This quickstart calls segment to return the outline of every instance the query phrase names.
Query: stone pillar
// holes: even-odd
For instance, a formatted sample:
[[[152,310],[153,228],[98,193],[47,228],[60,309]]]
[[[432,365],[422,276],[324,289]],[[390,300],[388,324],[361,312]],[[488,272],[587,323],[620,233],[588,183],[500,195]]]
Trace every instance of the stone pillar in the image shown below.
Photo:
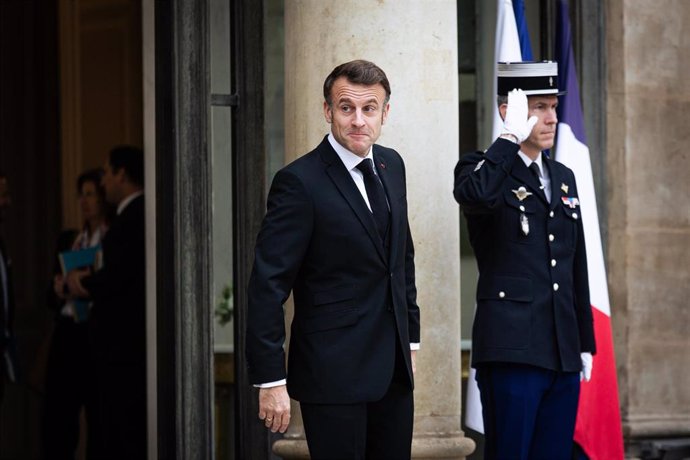
[[[378,143],[397,149],[406,161],[410,223],[416,248],[418,300],[421,308],[421,348],[417,360],[413,457],[419,459],[462,459],[474,450],[474,443],[461,432],[461,402],[459,224],[458,208],[452,197],[452,172],[458,157],[458,90],[456,0],[399,0],[387,2],[380,0],[290,0],[285,3],[285,142],[287,162],[313,149],[330,129],[323,116],[322,82],[335,65],[358,58],[373,61],[387,73],[392,89],[390,114]],[[274,452],[286,458],[309,458],[297,404],[292,404],[295,417],[285,438],[274,445]]]
[[[615,0],[607,3],[608,106],[607,129],[607,145],[609,245],[608,249],[609,281],[617,357],[622,418],[627,454],[636,457],[638,440],[647,437],[688,437],[690,433],[690,336],[688,332],[690,313],[687,303],[690,296],[690,213],[687,199],[690,195],[690,187],[687,176],[690,169],[690,157],[687,152],[690,136],[686,114],[690,111],[690,63],[687,58],[690,48],[690,3],[678,1],[664,1],[662,5],[640,1]]]

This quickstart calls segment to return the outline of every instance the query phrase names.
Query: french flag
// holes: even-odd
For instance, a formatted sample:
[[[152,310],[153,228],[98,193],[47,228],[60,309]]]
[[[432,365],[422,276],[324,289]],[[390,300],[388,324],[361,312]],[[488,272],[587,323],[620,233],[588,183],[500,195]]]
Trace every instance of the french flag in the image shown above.
[[[589,277],[590,299],[592,306],[597,352],[595,356],[591,382],[582,382],[574,439],[590,460],[615,460],[624,458],[623,444],[611,323],[611,315],[594,186],[589,150],[585,141],[583,114],[573,53],[567,0],[558,0],[557,15],[556,59],[558,63],[559,89],[568,91],[559,101],[558,112],[558,136],[554,158],[574,171],[578,188],[582,219],[584,227]]]

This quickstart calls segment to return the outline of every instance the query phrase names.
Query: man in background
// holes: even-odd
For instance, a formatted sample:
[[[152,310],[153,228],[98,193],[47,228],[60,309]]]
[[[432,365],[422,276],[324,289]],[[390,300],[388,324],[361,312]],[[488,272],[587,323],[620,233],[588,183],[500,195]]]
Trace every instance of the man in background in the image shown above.
[[[110,151],[102,181],[107,201],[117,207],[117,213],[103,241],[103,267],[93,273],[75,271],[68,273],[67,282],[70,293],[77,297],[93,299],[93,304],[89,325],[96,384],[96,421],[89,431],[89,457],[100,459],[137,459],[146,457],[146,383],[145,350],[145,237],[143,152],[138,148],[130,146],[119,146]]]
[[[3,400],[5,380],[12,382],[17,381],[17,370],[12,327],[14,312],[13,296],[11,278],[11,263],[1,233],[0,235],[0,408]],[[0,224],[2,224],[4,213],[11,203],[8,180],[4,173],[0,170]]]

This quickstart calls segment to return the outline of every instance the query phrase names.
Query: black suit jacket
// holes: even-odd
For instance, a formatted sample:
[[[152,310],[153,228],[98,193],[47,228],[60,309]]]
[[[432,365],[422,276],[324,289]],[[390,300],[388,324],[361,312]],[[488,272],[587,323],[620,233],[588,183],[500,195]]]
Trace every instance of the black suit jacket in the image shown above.
[[[402,159],[394,150],[373,145],[374,162],[387,194],[391,213],[389,249],[385,248],[376,228],[373,217],[345,166],[325,138],[317,148],[279,171],[274,178],[267,202],[267,212],[257,239],[254,265],[248,288],[249,305],[247,335],[247,356],[251,382],[256,384],[280,380],[287,377],[288,390],[292,398],[309,403],[353,403],[380,399],[388,388],[394,370],[396,346],[402,349],[411,386],[412,378],[409,348],[410,342],[419,342],[419,310],[416,299],[413,244],[408,226],[405,169]],[[283,349],[285,337],[283,305],[292,290],[294,301],[294,318],[292,322],[287,374]]]
[[[134,364],[143,364],[145,360],[145,232],[144,195],[134,199],[113,221],[102,242],[103,252],[103,267],[92,275],[84,278],[81,283],[89,292],[94,302],[89,321],[90,334],[97,357],[105,363]]]
[[[519,145],[500,138],[483,154],[479,152],[463,156],[456,168],[454,195],[467,217],[469,234],[479,267],[479,279],[477,289],[477,307],[473,329],[472,366],[493,362],[523,363],[560,371],[579,371],[581,367],[580,352],[596,352],[589,294],[585,241],[579,205],[564,202],[563,198],[578,198],[578,193],[573,172],[562,164],[544,157],[542,162],[549,170],[551,181],[551,203],[547,202],[537,178],[531,173],[517,153]],[[522,187],[533,194],[521,200],[514,192]],[[523,213],[528,222],[529,232],[525,235],[520,224]]]

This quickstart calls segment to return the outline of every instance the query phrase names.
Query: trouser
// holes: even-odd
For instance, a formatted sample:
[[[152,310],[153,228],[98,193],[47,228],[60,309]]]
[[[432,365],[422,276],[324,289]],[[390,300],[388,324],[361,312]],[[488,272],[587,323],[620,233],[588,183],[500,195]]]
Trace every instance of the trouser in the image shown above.
[[[357,459],[384,460],[410,460],[414,409],[413,393],[404,361],[399,350],[397,350],[395,369],[391,383],[385,395],[378,401],[353,404],[318,404],[300,403],[302,416],[311,458],[315,460]]]
[[[573,439],[580,387],[578,372],[559,372],[526,365],[501,363],[480,366],[477,370],[477,381],[480,391],[483,413],[485,436],[485,459],[490,460],[516,459],[533,460],[567,460],[571,458],[573,446]]]

